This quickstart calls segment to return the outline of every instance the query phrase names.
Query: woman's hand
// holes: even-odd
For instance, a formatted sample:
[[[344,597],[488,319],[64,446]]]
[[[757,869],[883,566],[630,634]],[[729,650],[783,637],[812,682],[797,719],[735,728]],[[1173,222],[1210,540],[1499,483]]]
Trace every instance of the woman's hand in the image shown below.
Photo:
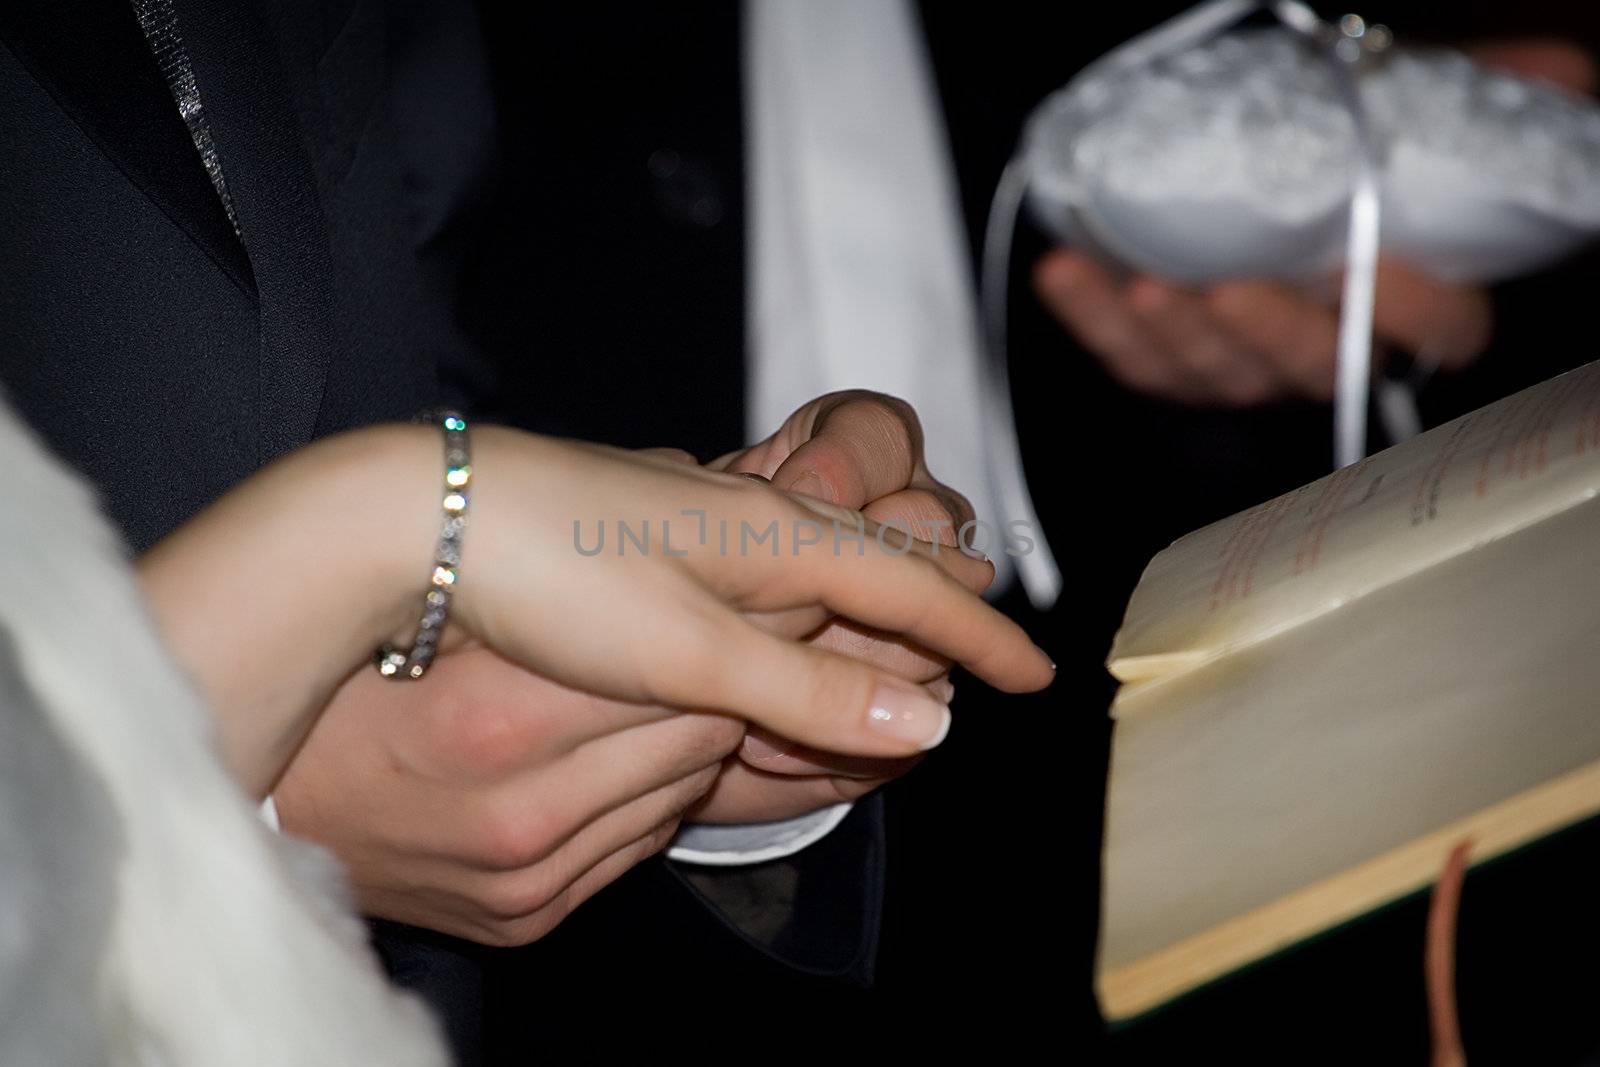
[[[474,591],[466,569],[462,624],[492,647],[551,679],[623,700],[723,711],[805,744],[863,756],[905,756],[927,748],[944,734],[949,712],[922,687],[854,659],[796,642],[837,615],[959,661],[981,678],[1007,691],[1042,688],[1054,675],[1049,660],[1017,627],[974,595],[992,580],[992,565],[957,552],[906,540],[866,519],[834,525],[840,510],[749,480],[638,453],[547,440],[529,450],[526,435],[491,429],[482,436],[492,458],[477,496],[483,507],[464,568],[482,567],[491,577]],[[646,543],[616,540],[621,520]],[[597,545],[602,522],[610,533],[598,552]]]

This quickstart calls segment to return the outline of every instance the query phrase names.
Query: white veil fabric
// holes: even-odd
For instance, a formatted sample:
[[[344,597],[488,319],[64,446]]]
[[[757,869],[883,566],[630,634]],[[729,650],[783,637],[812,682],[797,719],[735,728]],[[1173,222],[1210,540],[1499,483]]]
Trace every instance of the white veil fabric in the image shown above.
[[[47,452],[0,398],[0,646],[0,996],[0,1062],[243,1067],[369,1063],[426,1067],[447,1063],[436,1026],[418,1001],[389,988],[342,893],[331,859],[309,846],[278,839],[260,823],[249,800],[228,776],[215,750],[211,716],[156,638],[122,547],[82,481]]]

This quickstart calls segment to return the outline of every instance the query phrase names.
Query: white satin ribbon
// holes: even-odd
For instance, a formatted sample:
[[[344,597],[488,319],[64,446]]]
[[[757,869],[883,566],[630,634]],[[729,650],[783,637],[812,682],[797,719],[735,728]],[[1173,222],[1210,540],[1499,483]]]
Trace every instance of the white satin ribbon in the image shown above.
[[[1021,159],[1014,159],[1005,167],[993,197],[986,227],[980,281],[982,310],[989,355],[981,382],[980,398],[985,425],[984,458],[999,500],[1000,514],[1009,520],[1022,520],[1034,541],[1030,551],[1016,558],[1017,574],[1032,605],[1041,612],[1051,608],[1060,595],[1063,580],[1028,490],[1012,406],[1007,348],[1007,316],[1008,278],[1012,231],[1027,190],[1027,171]]]
[[[1341,93],[1352,120],[1357,146],[1356,171],[1352,189],[1338,336],[1334,409],[1335,419],[1334,466],[1343,468],[1365,457],[1372,356],[1372,333],[1381,222],[1378,148],[1361,101],[1355,63],[1328,48]]]
[[[1341,468],[1365,456],[1371,377],[1373,308],[1380,237],[1379,149],[1360,97],[1354,55],[1346,57],[1335,46],[1339,31],[1321,20],[1309,6],[1297,0],[1208,0],[1133,38],[1091,64],[1080,77],[1121,72],[1185,51],[1224,31],[1258,10],[1270,10],[1282,24],[1311,42],[1332,63],[1340,94],[1351,116],[1357,147],[1350,208],[1336,357],[1334,457]],[[992,349],[991,374],[1005,375],[1004,288],[1011,232],[1021,199],[1011,188],[1029,180],[1016,159],[999,185],[991,215],[985,262],[985,300]],[[995,285],[1001,288],[998,298],[988,291]],[[991,393],[1006,386],[1004,377]],[[1003,471],[994,472],[1003,485]]]

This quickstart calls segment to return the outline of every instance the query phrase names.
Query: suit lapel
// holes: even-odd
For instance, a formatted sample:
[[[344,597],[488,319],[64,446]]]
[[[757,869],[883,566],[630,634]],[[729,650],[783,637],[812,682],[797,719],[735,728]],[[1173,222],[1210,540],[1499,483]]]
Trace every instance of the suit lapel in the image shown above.
[[[258,449],[263,462],[306,442],[315,425],[334,335],[333,280],[328,235],[315,180],[273,36],[252,2],[176,2],[179,31],[187,46],[208,123],[239,224],[236,236],[127,0],[0,0],[0,38],[99,148],[240,287],[257,297],[260,327]]]
[[[230,224],[127,0],[3,0],[0,4],[0,39],[98,148],[245,293],[254,294],[249,260]]]
[[[179,29],[187,42],[195,77],[259,294],[261,344],[259,437],[264,461],[304,443],[313,433],[335,335],[334,281],[328,231],[312,167],[273,33],[254,2],[178,2]]]

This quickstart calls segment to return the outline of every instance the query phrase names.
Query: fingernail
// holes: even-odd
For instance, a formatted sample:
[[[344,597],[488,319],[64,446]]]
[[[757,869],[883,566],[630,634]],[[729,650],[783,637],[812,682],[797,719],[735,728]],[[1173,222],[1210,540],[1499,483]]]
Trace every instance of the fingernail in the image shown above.
[[[952,702],[955,692],[955,687],[948,676],[942,676],[927,684],[927,687],[936,699],[947,705]]]
[[[949,729],[951,716],[948,706],[933,699],[926,690],[905,688],[881,683],[874,694],[868,717],[868,725],[878,732],[915,744],[920,750],[927,750],[937,746],[945,737]]]
[[[827,493],[824,482],[815,471],[808,471],[789,487],[789,491],[810,496],[827,501],[832,502],[832,497]]]
[[[781,748],[774,745],[758,735],[747,733],[743,741],[744,756],[748,759],[754,761],[765,761],[780,757],[788,754]]]

